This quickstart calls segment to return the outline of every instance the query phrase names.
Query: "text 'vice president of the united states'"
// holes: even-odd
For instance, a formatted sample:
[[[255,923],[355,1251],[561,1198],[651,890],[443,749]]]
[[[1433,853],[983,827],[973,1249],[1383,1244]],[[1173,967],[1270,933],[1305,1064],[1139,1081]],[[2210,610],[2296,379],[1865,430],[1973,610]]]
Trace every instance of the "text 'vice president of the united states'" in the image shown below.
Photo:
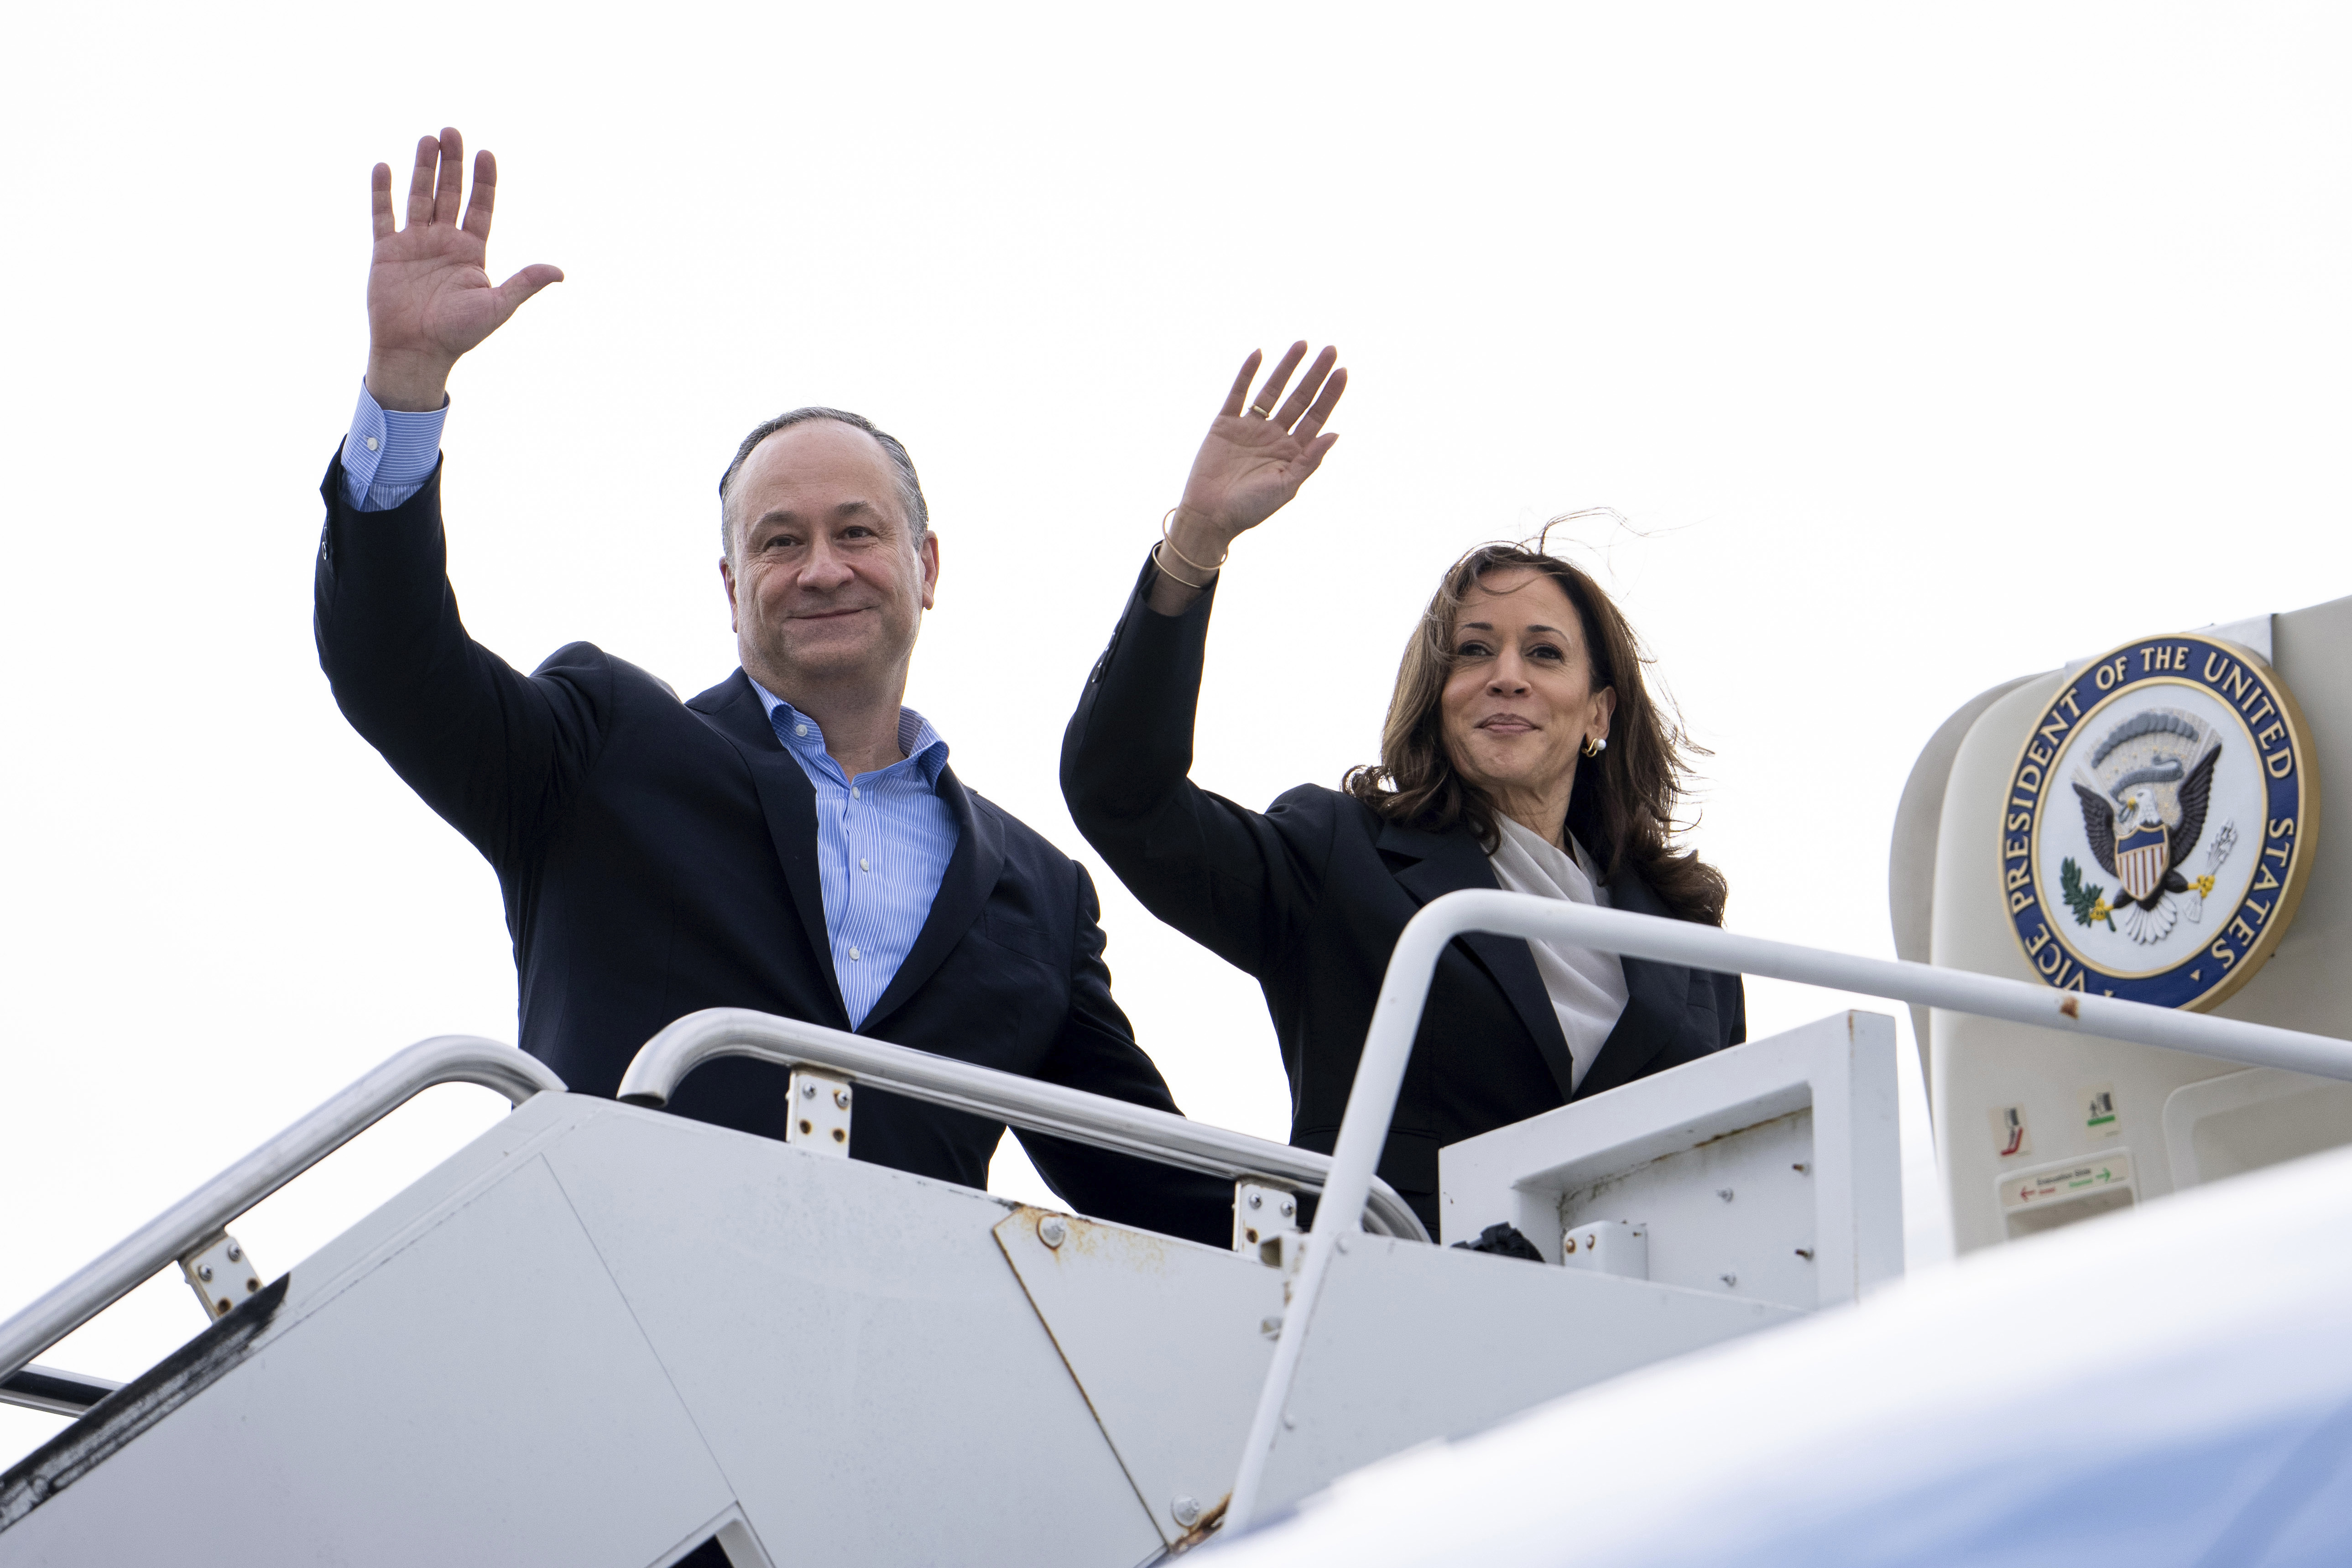
[[[957,778],[943,738],[902,701],[919,626],[939,582],[940,546],[906,448],[856,415],[810,407],[766,422],[743,441],[720,486],[725,579],[741,668],[684,703],[656,678],[584,642],[563,647],[527,677],[467,636],[446,575],[438,447],[451,367],[561,272],[535,265],[494,287],[484,267],[497,171],[484,152],[461,217],[462,144],[450,130],[418,145],[404,227],[394,224],[388,167],[373,171],[369,360],[355,421],[322,486],[327,514],[315,579],[320,658],[344,715],[417,794],[488,858],[500,882],[519,972],[521,1044],[580,1091],[612,1095],[637,1047],[677,1016],[714,1005],[759,1009],[1171,1111],[1174,1101],[1111,995],[1095,889],[1080,866]],[[1216,1180],[1024,1132],[1034,1163],[1065,1198],[1087,1213],[1223,1245],[1230,1226],[1230,1188]],[[859,1097],[852,1156],[979,1187],[1003,1128],[987,1120],[869,1090]],[[782,1138],[789,1110],[782,1069],[734,1058],[698,1069],[671,1102],[680,1115]]]

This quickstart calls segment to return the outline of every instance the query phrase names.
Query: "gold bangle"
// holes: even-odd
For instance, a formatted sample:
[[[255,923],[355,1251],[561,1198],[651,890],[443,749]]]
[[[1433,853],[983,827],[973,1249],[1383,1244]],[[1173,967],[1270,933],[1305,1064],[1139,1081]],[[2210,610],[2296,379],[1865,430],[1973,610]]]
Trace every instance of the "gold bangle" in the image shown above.
[[[1171,529],[1173,513],[1181,507],[1171,508],[1163,515],[1162,542],[1178,559],[1192,569],[1214,574],[1230,556],[1230,542],[1217,563],[1205,564],[1193,561],[1174,544]]]
[[[1209,582],[1192,583],[1169,569],[1155,547],[1153,559],[1156,569],[1174,582],[1195,591],[1204,591],[1209,585]],[[1162,544],[1167,542],[1163,538]]]

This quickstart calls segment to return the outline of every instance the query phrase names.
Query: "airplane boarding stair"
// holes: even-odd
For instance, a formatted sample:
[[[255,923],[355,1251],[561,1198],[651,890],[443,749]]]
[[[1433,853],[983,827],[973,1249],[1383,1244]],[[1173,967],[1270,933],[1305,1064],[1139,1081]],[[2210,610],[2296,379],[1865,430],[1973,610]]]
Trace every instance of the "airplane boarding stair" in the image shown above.
[[[646,1045],[614,1101],[567,1092],[540,1063],[488,1041],[433,1040],[406,1051],[0,1327],[0,1393],[88,1412],[0,1478],[0,1563],[543,1562],[652,1568],[714,1549],[734,1564],[1035,1562],[1127,1568],[1188,1548],[1222,1521],[1262,1521],[1364,1465],[1433,1439],[1456,1438],[1620,1373],[1850,1302],[1903,1272],[1892,1021],[1851,1012],[1641,1080],[1444,1152],[1444,1241],[1508,1222],[1536,1245],[1541,1263],[1437,1246],[1371,1173],[1436,954],[1463,930],[1501,931],[1783,977],[2345,1076],[2340,1041],[2087,997],[2004,980],[1816,952],[1683,924],[1497,892],[1437,900],[1400,942],[1336,1152],[1327,1157],[809,1025],[737,1011],[690,1015]],[[1237,1245],[1224,1250],[1041,1209],[845,1157],[856,1092],[870,1086],[1234,1179]],[[235,1216],[426,1085],[460,1079],[499,1088],[515,1111],[290,1271],[266,1281],[234,1247]],[[175,1258],[220,1315],[184,1348],[118,1390],[25,1368],[63,1335]],[[700,1060],[745,1054],[793,1068],[793,1138],[778,1143],[653,1110]],[[1297,1194],[1324,1194],[1311,1238],[1294,1229]]]

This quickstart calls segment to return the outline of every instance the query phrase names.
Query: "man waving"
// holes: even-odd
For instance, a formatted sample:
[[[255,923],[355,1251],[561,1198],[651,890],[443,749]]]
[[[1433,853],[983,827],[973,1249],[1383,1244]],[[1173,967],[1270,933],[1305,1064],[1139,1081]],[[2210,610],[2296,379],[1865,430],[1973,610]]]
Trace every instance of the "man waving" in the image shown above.
[[[656,678],[584,642],[563,647],[527,677],[467,636],[446,573],[437,451],[450,369],[561,271],[533,265],[494,287],[485,267],[497,170],[483,152],[461,219],[462,142],[450,129],[418,144],[404,227],[394,226],[389,168],[374,169],[369,359],[353,425],[322,486],[327,512],[315,583],[320,658],[345,716],[429,805],[478,847],[499,874],[519,968],[521,1043],[579,1090],[611,1095],[638,1046],[678,1016],[729,1005],[782,1015],[1172,1111],[1174,1102],[1111,996],[1095,892],[1084,869],[957,778],[945,740],[902,701],[914,647],[939,580],[940,553],[914,465],[901,444],[853,413],[804,407],[753,428],[720,480],[723,575],[742,668],[685,703]],[[1220,1244],[1228,1233],[1230,1190],[1213,1180],[1025,1132],[1023,1141],[1049,1184],[1085,1212]],[[982,1187],[1000,1124],[870,1090],[859,1095],[852,1156]],[[781,1138],[788,1115],[782,1071],[736,1058],[705,1066],[681,1086],[673,1110],[745,1131]]]

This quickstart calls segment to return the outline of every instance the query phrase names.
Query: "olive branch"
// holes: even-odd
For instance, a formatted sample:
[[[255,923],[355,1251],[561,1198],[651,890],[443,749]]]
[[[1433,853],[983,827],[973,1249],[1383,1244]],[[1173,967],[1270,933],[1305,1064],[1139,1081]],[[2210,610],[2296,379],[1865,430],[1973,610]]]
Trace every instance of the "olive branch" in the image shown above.
[[[2104,887],[2084,882],[2076,862],[2070,857],[2063,860],[2061,873],[2061,889],[2064,899],[2073,910],[2079,925],[2086,926],[2104,921],[2111,931],[2116,929]]]

